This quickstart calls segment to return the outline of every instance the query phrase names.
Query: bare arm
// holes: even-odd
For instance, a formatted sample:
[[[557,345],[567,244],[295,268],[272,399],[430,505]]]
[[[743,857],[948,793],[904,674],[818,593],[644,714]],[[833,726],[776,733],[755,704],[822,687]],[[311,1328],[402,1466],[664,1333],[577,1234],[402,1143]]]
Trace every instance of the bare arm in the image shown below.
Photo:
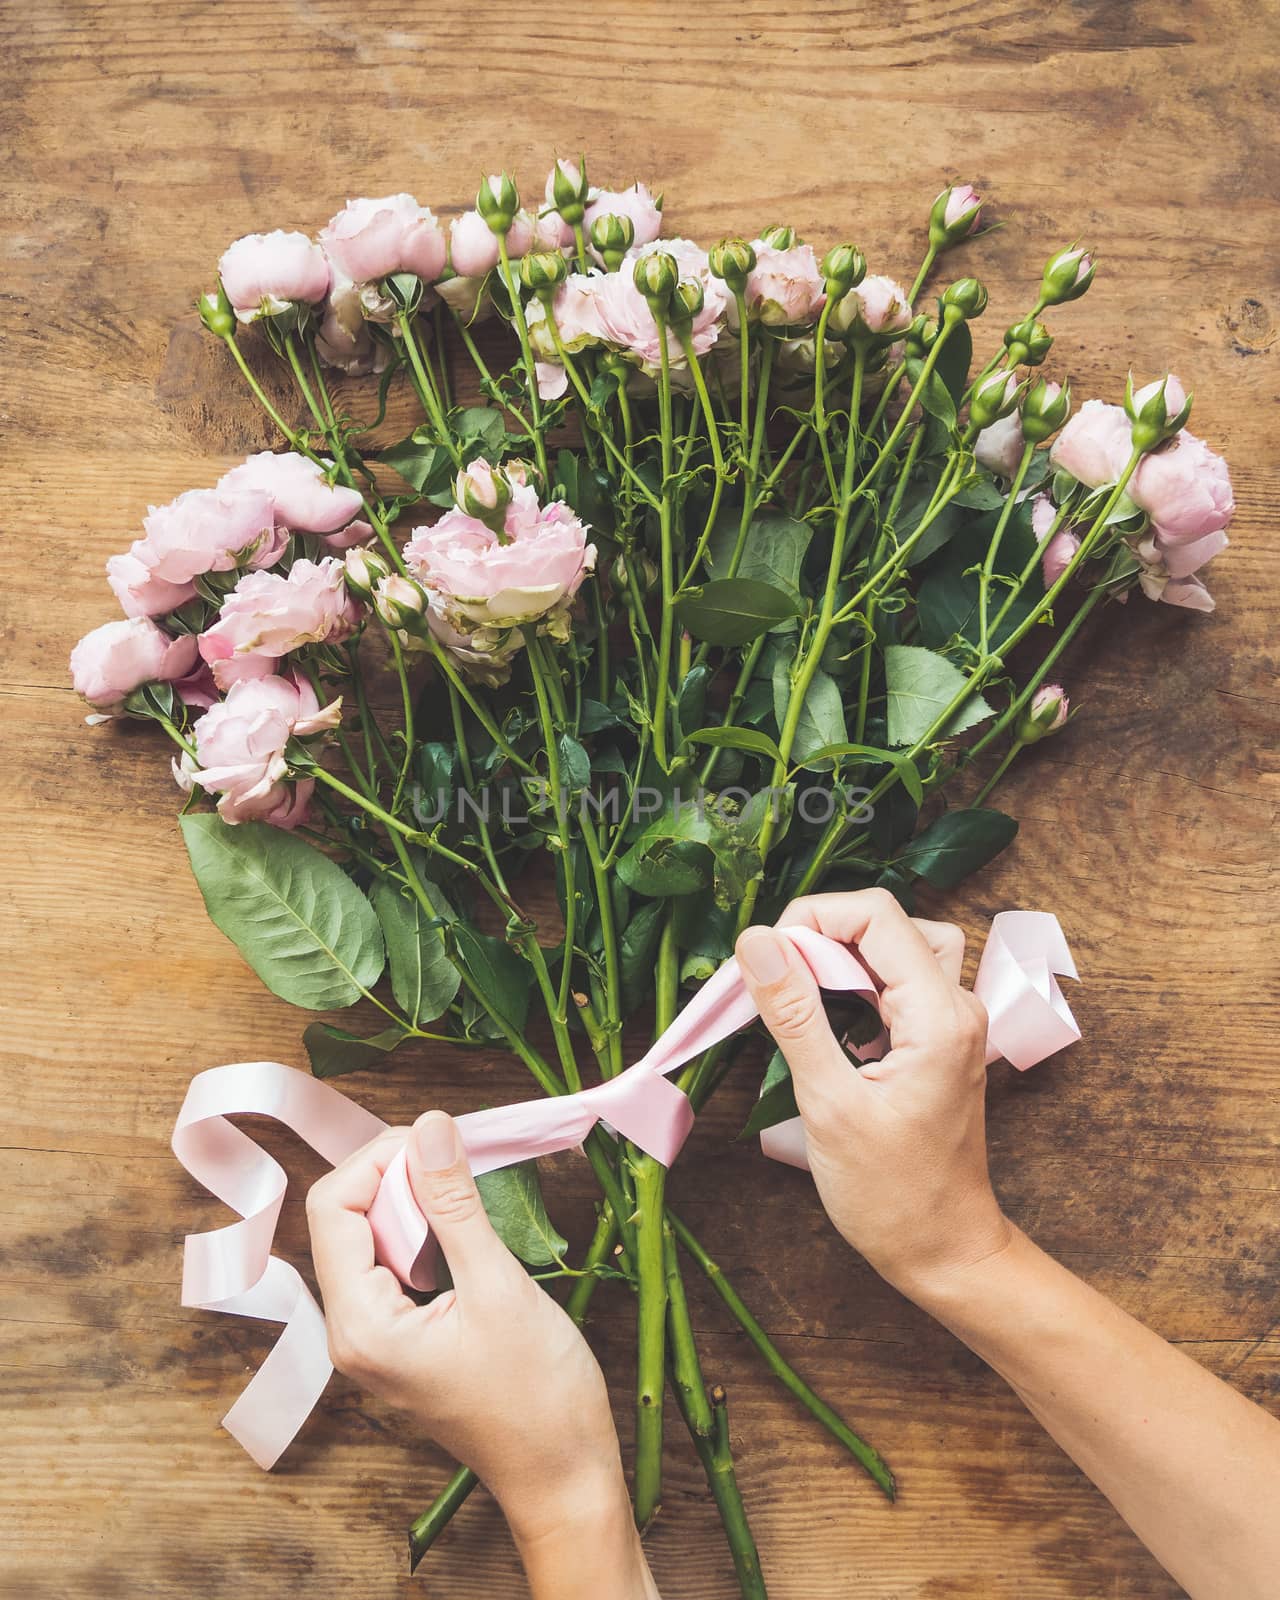
[[[1049,1432],[1104,1493],[1160,1562],[1196,1600],[1271,1600],[1280,1590],[1280,1424],[1072,1275],[1017,1231],[1001,1213],[988,1178],[984,1118],[984,1016],[978,1001],[958,987],[964,937],[952,926],[909,919],[889,894],[873,890],[798,901],[783,916],[855,945],[884,985],[882,1004],[893,1047],[883,1061],[855,1070],[832,1034],[809,970],[767,929],[750,929],[739,942],[739,956],[761,1013],[790,1064],[816,1186],[836,1227],[888,1280],[945,1324],[1006,1379]]]

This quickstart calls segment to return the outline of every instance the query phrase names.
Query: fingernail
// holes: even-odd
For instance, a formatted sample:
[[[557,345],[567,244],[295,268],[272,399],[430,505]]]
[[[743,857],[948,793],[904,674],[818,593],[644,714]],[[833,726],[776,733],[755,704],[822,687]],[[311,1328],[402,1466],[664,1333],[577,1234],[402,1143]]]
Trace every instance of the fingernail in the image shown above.
[[[417,1120],[413,1130],[413,1139],[418,1160],[425,1171],[434,1172],[446,1170],[454,1165],[456,1158],[456,1136],[452,1121],[444,1112],[434,1111],[425,1114]]]
[[[778,982],[786,976],[788,965],[781,943],[771,928],[761,926],[747,930],[739,938],[736,948],[738,959],[747,976],[757,984],[770,985]]]

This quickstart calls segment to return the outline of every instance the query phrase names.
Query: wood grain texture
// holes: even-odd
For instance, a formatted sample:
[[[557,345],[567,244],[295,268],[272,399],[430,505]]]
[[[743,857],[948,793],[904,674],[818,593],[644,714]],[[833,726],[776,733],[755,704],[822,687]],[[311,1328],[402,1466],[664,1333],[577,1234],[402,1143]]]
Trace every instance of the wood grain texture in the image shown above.
[[[1142,0],[1132,5],[955,0],[789,6],[741,3],[350,6],[327,0],[22,5],[0,6],[5,213],[0,331],[7,517],[2,607],[4,1128],[0,1173],[4,1476],[0,1588],[29,1600],[495,1597],[523,1592],[501,1519],[478,1495],[414,1581],[404,1574],[404,1525],[444,1481],[446,1462],[342,1381],[277,1473],[259,1474],[216,1421],[270,1343],[267,1329],[178,1307],[181,1237],[218,1213],[169,1157],[167,1135],[191,1071],[226,1059],[301,1059],[299,1015],[266,994],[206,918],[183,860],[165,754],[145,730],[87,730],[64,675],[68,646],[111,612],[101,562],[130,539],[147,504],[202,483],[271,437],[189,312],[226,240],[255,228],[319,225],[347,195],[409,189],[445,212],[465,203],[481,170],[504,163],[539,188],[552,152],[588,148],[596,175],[661,185],[676,229],[705,240],[784,217],[817,241],[855,236],[878,270],[910,272],[925,206],[947,178],[972,179],[1006,222],[964,258],[992,289],[987,338],[1024,304],[1042,258],[1077,233],[1096,244],[1105,267],[1087,301],[1055,316],[1054,373],[1114,399],[1126,372],[1178,371],[1197,388],[1196,429],[1229,453],[1240,502],[1231,551],[1212,575],[1218,613],[1198,620],[1137,601],[1098,620],[1064,674],[1082,716],[1014,775],[1004,795],[1023,832],[996,867],[944,906],[972,931],[1007,904],[1056,908],[1087,980],[1076,997],[1084,1043],[1034,1075],[992,1074],[992,1137],[997,1183],[1015,1219],[1075,1269],[1262,1403],[1280,1404],[1276,814],[1280,796],[1274,559],[1276,348],[1275,0]],[[884,1448],[904,1488],[889,1509],[764,1376],[717,1303],[691,1283],[708,1376],[727,1385],[743,1486],[776,1600],[1170,1600],[1178,1591],[991,1373],[854,1260],[825,1224],[807,1181],[730,1142],[752,1093],[744,1077],[706,1113],[673,1180],[674,1195],[799,1366]],[[684,1600],[729,1600],[735,1591],[706,1487],[673,1426],[666,1508],[649,1541],[664,1594]],[[454,1111],[525,1092],[515,1066],[437,1051],[351,1083],[369,1106],[397,1122],[433,1101]],[[592,1333],[618,1396],[630,1388],[630,1307],[602,1292]],[[580,1238],[590,1186],[580,1162],[551,1162],[553,1210]],[[303,1256],[302,1191],[315,1163],[279,1142],[298,1180],[284,1209],[283,1248]]]

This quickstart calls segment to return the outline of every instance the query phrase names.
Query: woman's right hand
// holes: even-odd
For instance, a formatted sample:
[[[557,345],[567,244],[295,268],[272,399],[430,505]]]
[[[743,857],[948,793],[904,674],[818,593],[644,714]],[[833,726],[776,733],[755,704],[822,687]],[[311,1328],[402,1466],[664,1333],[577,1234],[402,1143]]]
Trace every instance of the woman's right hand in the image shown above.
[[[936,1278],[1002,1251],[1013,1235],[990,1186],[985,1139],[985,1008],[959,984],[965,937],[955,926],[909,918],[887,890],[870,890],[797,899],[783,913],[778,926],[803,925],[856,948],[859,958],[882,984],[881,1009],[892,1047],[882,1060],[856,1068],[831,1031],[817,983],[792,946],[767,927],[751,927],[739,937],[736,954],[764,1022],[790,1066],[813,1176],[823,1204],[839,1232],[889,1281],[916,1298]]]

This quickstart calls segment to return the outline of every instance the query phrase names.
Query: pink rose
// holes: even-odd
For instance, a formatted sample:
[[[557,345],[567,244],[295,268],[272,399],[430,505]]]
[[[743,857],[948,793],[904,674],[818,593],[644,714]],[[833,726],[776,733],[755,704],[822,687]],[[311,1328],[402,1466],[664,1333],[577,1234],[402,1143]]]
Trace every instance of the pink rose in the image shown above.
[[[598,190],[585,212],[584,228],[588,236],[592,225],[599,216],[610,215],[624,216],[630,220],[634,228],[633,248],[639,248],[658,239],[662,230],[662,202],[660,197],[655,198],[645,184],[637,182],[623,191]]]
[[[198,765],[186,757],[175,773],[184,788],[195,782],[207,791],[221,794],[216,810],[230,825],[258,819],[289,830],[303,820],[315,780],[287,781],[289,771],[284,752],[288,741],[336,727],[340,719],[340,698],[321,710],[311,685],[296,673],[287,677],[271,676],[232,684],[225,700],[209,709],[196,723],[193,731]]]
[[[323,466],[298,453],[265,451],[248,457],[244,463],[228,471],[218,482],[218,490],[256,490],[271,496],[276,525],[297,532],[331,535],[348,528],[364,506],[358,490],[329,482],[325,470],[334,464],[326,460]],[[346,543],[357,543],[370,536],[361,523],[362,533]]]
[[[1149,515],[1164,542],[1169,544],[1200,539],[1227,528],[1236,508],[1226,461],[1197,437],[1184,429],[1164,446],[1144,456],[1128,485],[1129,496]]]
[[[249,324],[260,316],[284,313],[294,304],[319,304],[330,288],[330,268],[323,251],[303,233],[277,230],[267,234],[250,234],[232,243],[220,258],[218,273],[239,321]]]
[[[746,280],[744,294],[749,314],[766,325],[788,327],[813,322],[825,303],[824,279],[811,246],[802,243],[783,250],[757,240],[754,245],[757,263]]]
[[[498,265],[499,251],[497,237],[477,210],[470,210],[453,219],[450,224],[449,260],[454,273],[464,278],[481,278]]]
[[[906,291],[892,279],[882,275],[874,275],[866,278],[835,303],[828,319],[828,328],[840,335],[859,328],[871,334],[889,334],[905,331],[911,324],[912,312]]]
[[[1214,611],[1215,604],[1211,595],[1201,580],[1192,572],[1176,577],[1166,562],[1165,555],[1154,538],[1150,537],[1131,547],[1141,566],[1138,585],[1149,599],[1180,607],[1207,613]]]
[[[516,629],[475,628],[468,632],[461,632],[448,621],[440,598],[432,595],[426,615],[430,633],[446,651],[450,659],[468,679],[495,689],[510,680],[512,658],[523,648],[523,638]]]
[[[200,654],[210,666],[220,689],[242,679],[270,674],[273,661],[309,644],[340,640],[348,636],[360,617],[360,608],[346,591],[344,562],[330,555],[317,563],[304,559],[296,561],[288,574],[254,572],[247,574],[224,600],[217,621],[199,637]]]
[[[411,273],[431,283],[445,270],[446,244],[443,228],[428,208],[420,206],[412,196],[402,193],[376,199],[362,198],[352,200],[332,218],[320,234],[320,241],[335,267],[356,284],[374,283],[398,272]]]
[[[431,594],[435,611],[459,632],[469,634],[478,629],[503,631],[539,620],[556,637],[568,636],[568,606],[586,575],[594,569],[596,550],[587,540],[587,529],[561,501],[540,507],[534,489],[514,483],[501,537],[479,520],[455,509],[447,512],[432,526],[414,530],[405,549],[406,566]]]
[[[171,639],[149,617],[136,616],[107,623],[93,630],[79,641],[70,654],[70,671],[75,690],[100,712],[116,712],[130,693],[149,682],[178,680],[191,671],[196,659],[196,640],[190,634]]]
[[[328,366],[355,376],[382,373],[388,364],[390,355],[386,344],[374,339],[366,320],[360,288],[337,271],[316,333],[316,349],[321,361]]]
[[[635,261],[660,250],[675,258],[681,280],[697,278],[703,286],[704,301],[701,309],[693,318],[689,330],[694,353],[703,356],[714,346],[723,327],[729,296],[723,282],[711,275],[706,252],[690,241],[680,238],[659,240],[630,251],[618,272],[592,275],[586,279],[593,305],[582,313],[585,322],[594,315],[601,340],[633,355],[648,372],[655,372],[661,364],[661,349],[657,325],[633,277]],[[686,365],[683,347],[674,332],[668,328],[667,338],[670,363],[679,369]]]
[[[1051,447],[1050,462],[1054,469],[1064,471],[1088,487],[1094,488],[1117,482],[1132,455],[1131,425],[1123,408],[1090,399],[1072,416]],[[1132,493],[1132,479],[1128,489]]]
[[[272,499],[260,490],[188,490],[163,507],[151,507],[144,521],[144,537],[133,542],[128,552],[108,559],[107,578],[127,616],[158,615],[175,609],[196,595],[195,579],[207,573],[230,571],[240,567],[264,568],[278,562],[287,542],[287,535],[276,527]]]
[[[1021,462],[1024,446],[1022,423],[1020,413],[1016,409],[978,433],[974,445],[974,455],[979,464],[995,475],[1008,479],[1013,478]]]

